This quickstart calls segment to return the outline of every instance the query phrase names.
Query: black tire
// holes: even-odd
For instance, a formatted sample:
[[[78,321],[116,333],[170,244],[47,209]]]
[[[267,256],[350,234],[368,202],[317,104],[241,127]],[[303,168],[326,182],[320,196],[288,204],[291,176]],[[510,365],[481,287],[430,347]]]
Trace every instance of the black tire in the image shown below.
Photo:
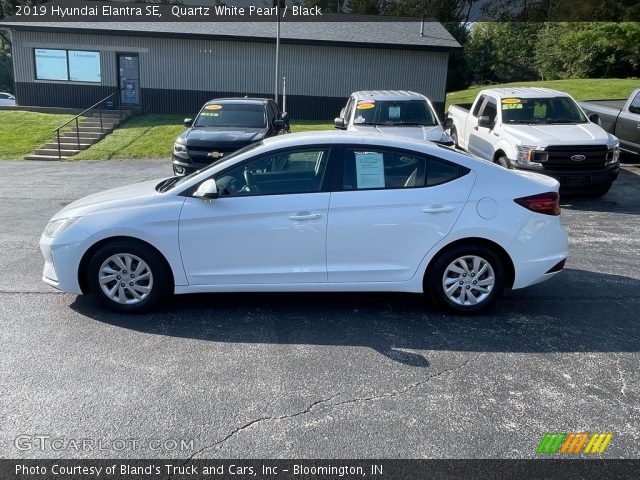
[[[90,294],[103,305],[114,311],[124,313],[140,313],[148,311],[159,304],[167,295],[170,291],[171,275],[165,262],[157,252],[141,243],[127,240],[117,240],[103,246],[97,250],[89,262],[87,271]],[[116,284],[117,291],[124,293],[124,300],[136,303],[119,303],[111,298],[104,292],[100,282],[101,269],[103,268],[103,263],[112,257],[119,255],[135,257],[143,262],[137,262],[134,258],[131,265],[133,270],[139,265],[145,264],[150,273],[146,280],[142,278],[146,273],[141,272],[141,280],[137,280],[133,289],[128,286],[134,286],[131,276],[135,273],[122,269],[115,262],[111,262],[104,268],[109,268],[121,274],[109,283],[105,284],[105,288],[110,289],[117,283],[124,287],[121,291]],[[144,295],[144,287],[150,288],[149,292],[140,300],[133,297],[132,292],[140,296]],[[126,277],[127,282],[122,282]]]
[[[457,131],[455,127],[456,126],[452,126],[450,130],[450,135],[453,141],[454,145],[454,146],[457,150],[459,148]]]
[[[490,248],[480,245],[459,245],[446,250],[438,255],[428,272],[423,286],[424,292],[435,304],[443,308],[457,313],[472,314],[482,312],[493,306],[503,293],[506,283],[506,270],[500,257]],[[480,294],[482,300],[477,303],[456,303],[445,293],[444,280],[445,272],[453,262],[464,257],[473,257],[478,257],[488,263],[493,272],[494,281],[488,295]],[[466,282],[464,286],[458,286],[459,290],[454,290],[453,295],[457,292],[463,296],[462,287],[472,293],[473,297],[477,298],[473,292],[478,292],[478,286],[466,285],[467,281],[474,282],[470,275],[465,274],[465,278],[460,277],[460,281]],[[487,270],[478,277],[481,282],[488,279]],[[449,282],[454,278],[448,277]],[[458,285],[457,281],[453,283]]]
[[[505,168],[510,169],[511,167],[510,163],[507,157],[505,156],[500,156],[502,157],[498,157],[495,161],[495,163],[504,167]]]

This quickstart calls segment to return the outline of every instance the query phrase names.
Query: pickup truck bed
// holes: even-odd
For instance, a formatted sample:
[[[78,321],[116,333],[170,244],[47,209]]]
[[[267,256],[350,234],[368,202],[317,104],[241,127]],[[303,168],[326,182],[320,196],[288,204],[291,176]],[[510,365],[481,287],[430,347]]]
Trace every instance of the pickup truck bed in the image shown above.
[[[626,99],[612,99],[610,100],[589,100],[579,103],[582,105],[583,103],[621,110],[624,106],[626,102]]]

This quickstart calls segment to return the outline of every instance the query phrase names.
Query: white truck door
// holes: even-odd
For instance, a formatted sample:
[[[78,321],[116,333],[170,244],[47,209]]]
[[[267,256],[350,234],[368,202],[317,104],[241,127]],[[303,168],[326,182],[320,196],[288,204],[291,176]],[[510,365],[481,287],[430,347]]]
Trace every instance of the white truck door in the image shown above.
[[[492,97],[487,96],[480,108],[474,125],[469,131],[469,145],[467,150],[471,153],[481,158],[492,161],[494,153],[494,144],[497,137],[493,131],[493,127],[481,126],[477,123],[480,117],[488,117],[494,126],[498,119],[498,107],[497,100]]]

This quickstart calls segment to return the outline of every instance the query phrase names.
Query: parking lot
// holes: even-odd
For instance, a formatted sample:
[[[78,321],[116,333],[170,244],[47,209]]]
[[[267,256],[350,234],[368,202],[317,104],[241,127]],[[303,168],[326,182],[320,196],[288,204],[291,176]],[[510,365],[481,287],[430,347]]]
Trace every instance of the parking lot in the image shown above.
[[[62,206],[90,192],[171,174],[169,161],[140,160],[73,163],[1,162],[0,309],[0,455],[7,458],[36,457],[147,458],[151,457],[240,458],[531,458],[545,432],[611,431],[614,435],[605,457],[636,458],[640,444],[640,315],[640,166],[625,166],[611,192],[601,199],[577,199],[564,202],[562,220],[570,234],[570,257],[565,271],[546,283],[508,294],[491,316],[455,317],[425,306],[419,296],[400,294],[217,294],[177,297],[159,312],[138,316],[117,315],[98,308],[87,298],[59,293],[40,282],[43,261],[36,243],[48,219]],[[99,439],[112,446],[98,450],[17,448],[15,437],[38,434],[60,439]],[[152,438],[169,448],[173,441],[194,441],[188,449],[150,449]],[[118,439],[139,439],[142,445],[124,450],[113,447]]]

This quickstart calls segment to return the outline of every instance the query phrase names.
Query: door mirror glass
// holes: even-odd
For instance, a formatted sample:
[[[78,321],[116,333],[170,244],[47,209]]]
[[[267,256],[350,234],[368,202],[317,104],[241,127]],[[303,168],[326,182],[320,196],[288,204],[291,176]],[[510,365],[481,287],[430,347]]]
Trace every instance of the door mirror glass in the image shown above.
[[[593,123],[598,124],[600,123],[600,118],[598,114],[596,113],[590,113],[588,116],[589,121]]]
[[[286,124],[285,120],[281,119],[277,119],[273,122],[275,130],[282,130],[286,128]]]
[[[184,122],[184,126],[188,128],[192,127],[193,123],[193,119],[191,118],[185,118],[183,122]]]
[[[202,183],[194,193],[193,196],[197,198],[210,199],[214,199],[218,197],[218,194],[216,182],[214,179],[209,179]]]
[[[454,126],[452,118],[447,117],[444,122],[444,129],[446,130],[450,129]]]
[[[493,128],[494,124],[493,120],[488,116],[484,115],[479,117],[478,118],[478,126],[480,127],[489,128]]]
[[[640,114],[640,106],[632,105],[629,107],[629,111],[632,113],[636,114]]]
[[[340,129],[346,129],[346,126],[345,119],[340,117],[338,117],[334,119],[334,127]]]

